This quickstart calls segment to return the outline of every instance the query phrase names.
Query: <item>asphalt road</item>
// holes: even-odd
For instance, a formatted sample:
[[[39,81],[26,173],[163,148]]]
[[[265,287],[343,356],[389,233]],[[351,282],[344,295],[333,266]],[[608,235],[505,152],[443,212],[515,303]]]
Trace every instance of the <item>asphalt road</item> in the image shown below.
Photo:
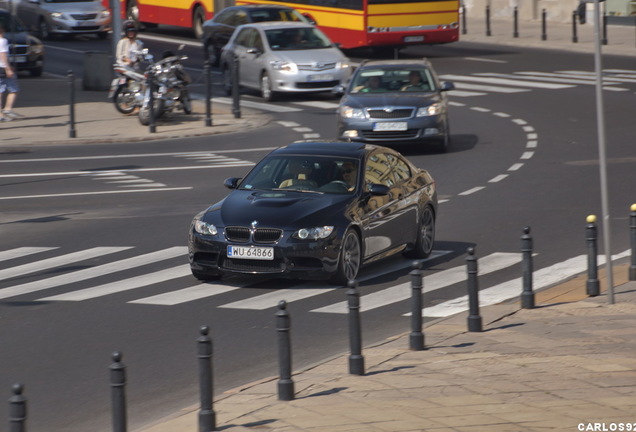
[[[303,137],[309,133],[333,139],[335,120],[332,98],[324,97],[294,97],[271,105],[297,110],[271,113],[276,121],[256,132],[171,141],[29,149],[29,154],[1,155],[3,173],[50,173],[35,179],[1,181],[6,196],[72,192],[97,192],[92,195],[50,199],[4,201],[0,227],[4,251],[25,246],[56,248],[5,261],[0,274],[0,294],[19,285],[18,294],[0,299],[1,338],[4,348],[0,354],[0,388],[8,389],[18,379],[27,385],[30,428],[70,432],[108,430],[110,416],[108,372],[112,350],[122,350],[128,370],[129,416],[132,429],[197,401],[196,340],[200,325],[210,325],[214,342],[215,389],[217,393],[244,383],[277,373],[274,319],[276,296],[297,294],[314,285],[276,279],[249,280],[235,277],[204,288],[208,296],[173,305],[160,305],[148,300],[155,296],[201,285],[181,270],[188,263],[182,250],[176,249],[171,257],[141,265],[129,264],[86,280],[69,280],[64,277],[112,263],[185,246],[188,224],[194,214],[225,195],[221,180],[244,172],[272,147]],[[453,97],[452,120],[453,141],[450,153],[438,154],[415,148],[401,149],[416,165],[428,168],[437,181],[441,199],[435,260],[427,261],[424,274],[443,287],[425,295],[425,309],[466,294],[463,282],[447,283],[452,272],[462,273],[466,248],[474,245],[483,261],[482,290],[520,277],[520,266],[512,254],[518,254],[523,226],[531,226],[536,250],[535,269],[545,269],[585,253],[585,215],[601,212],[593,85],[564,83],[566,71],[591,71],[590,56],[459,43],[451,46],[407,50],[404,55],[429,56],[440,74],[462,85],[457,90],[484,94]],[[627,217],[634,189],[631,111],[636,83],[624,79],[607,92],[608,149],[613,252],[622,252],[628,248]],[[315,311],[344,301],[344,290],[321,284],[321,294],[290,303],[295,369],[348,350],[346,315]],[[365,345],[408,330],[408,300],[400,300],[363,313],[363,334]],[[363,295],[381,293],[408,282],[409,263],[399,257],[363,270],[361,288]],[[152,193],[96,194],[126,188],[95,176],[53,175],[62,171],[161,168],[165,170],[135,173],[138,178],[159,184]],[[60,56],[48,61],[47,72],[65,73],[69,65],[80,63],[79,47],[99,49],[99,41],[55,41]],[[65,297],[88,289],[132,285],[140,277],[139,287],[84,299]],[[203,151],[247,162],[245,166],[225,167],[195,158]],[[607,70],[632,70],[632,58],[613,57],[604,64]],[[545,73],[553,87],[529,86],[523,73]],[[486,79],[515,79],[518,85],[490,83],[501,91],[469,88],[486,84]],[[511,258],[511,263],[488,274],[485,262],[494,255],[496,263]],[[80,257],[45,267],[46,260],[78,252]],[[124,248],[90,258],[88,251],[98,247]],[[188,170],[179,168],[207,163],[210,169]],[[250,309],[246,306],[263,295],[269,296]],[[196,45],[191,54],[193,65],[197,63]],[[248,94],[244,101],[261,102]],[[503,88],[523,90],[502,94]],[[26,293],[25,286],[42,288]],[[482,74],[514,75],[507,78]]]

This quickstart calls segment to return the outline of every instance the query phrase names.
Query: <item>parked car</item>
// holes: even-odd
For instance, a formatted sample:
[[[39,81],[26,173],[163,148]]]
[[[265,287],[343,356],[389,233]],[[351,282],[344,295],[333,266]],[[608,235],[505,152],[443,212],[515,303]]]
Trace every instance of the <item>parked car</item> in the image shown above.
[[[227,44],[236,28],[240,25],[251,23],[271,21],[283,21],[311,23],[309,19],[294,9],[289,7],[276,5],[244,5],[228,7],[222,10],[211,19],[203,22],[203,31],[202,42],[204,46],[207,57],[211,59],[214,65],[218,65],[220,58],[222,48]]]
[[[101,0],[21,0],[16,7],[18,17],[43,40],[47,40],[53,35],[67,35],[94,34],[101,38],[106,38],[111,28],[111,15],[109,10],[103,6]]]
[[[235,177],[225,180],[225,186],[231,190],[228,196],[195,216],[189,229],[189,260],[192,273],[197,279],[210,280],[225,274],[260,274],[307,279],[330,279],[333,284],[343,285],[356,278],[361,265],[401,252],[418,259],[428,257],[433,248],[437,207],[436,183],[426,170],[418,168],[396,151],[385,147],[336,141],[300,141],[274,150],[261,161],[243,179]]]
[[[356,70],[348,86],[338,86],[335,92],[343,95],[339,105],[337,125],[338,136],[342,139],[372,143],[390,142],[394,144],[403,143],[434,144],[443,152],[447,151],[451,140],[448,112],[448,99],[446,92],[455,88],[452,82],[440,82],[430,62],[426,59],[418,60],[391,60],[365,61]]]
[[[320,92],[331,91],[335,85],[347,82],[351,73],[349,59],[321,31],[311,24],[294,22],[264,22],[239,26],[221,53],[221,66],[224,76],[224,86],[228,95],[232,91],[232,64],[236,56],[238,60],[239,72],[239,85],[245,87],[259,90],[262,97],[270,101],[275,99],[281,92]]]
[[[15,18],[11,19],[10,13],[6,10],[0,9],[0,20],[6,30],[5,37],[8,41],[9,45],[9,60],[13,64],[17,71],[28,71],[33,76],[39,76],[42,74],[44,65],[44,54],[45,50],[41,41],[28,33],[26,28],[19,19]]]

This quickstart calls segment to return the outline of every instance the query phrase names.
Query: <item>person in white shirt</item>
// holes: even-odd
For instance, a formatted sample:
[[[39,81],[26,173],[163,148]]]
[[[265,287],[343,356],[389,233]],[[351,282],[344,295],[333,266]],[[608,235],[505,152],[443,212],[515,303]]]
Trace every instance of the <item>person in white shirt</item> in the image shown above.
[[[4,37],[5,31],[4,25],[0,24],[0,106],[2,97],[5,92],[7,93],[5,103],[1,111],[0,118],[1,123],[2,122],[10,121],[19,116],[13,111],[13,106],[15,102],[19,88],[17,80],[16,73],[11,66],[9,59],[9,46],[7,39]]]
[[[138,53],[143,49],[143,42],[137,39],[138,29],[134,21],[128,20],[124,22],[123,27],[124,36],[120,40],[117,45],[116,53],[117,63],[125,65],[135,69],[140,59]]]

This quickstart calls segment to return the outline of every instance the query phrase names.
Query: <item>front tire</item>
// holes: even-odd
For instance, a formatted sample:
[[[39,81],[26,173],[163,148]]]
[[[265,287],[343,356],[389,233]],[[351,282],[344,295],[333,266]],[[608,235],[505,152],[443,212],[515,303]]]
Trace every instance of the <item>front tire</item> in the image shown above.
[[[118,87],[114,94],[113,99],[114,104],[117,111],[123,114],[131,114],[135,110],[136,106],[136,102],[133,94],[129,90],[128,85]]]
[[[203,36],[204,31],[203,30],[203,24],[205,20],[205,13],[201,7],[197,7],[194,11],[193,15],[192,28],[196,39],[200,40]]]
[[[418,228],[418,237],[414,249],[404,254],[409,258],[422,259],[429,257],[433,249],[435,238],[435,215],[432,208],[427,205],[423,210],[420,216],[420,220]]]
[[[139,120],[142,125],[147,126],[150,124],[150,109],[146,106],[142,106],[138,114]],[[164,112],[164,103],[162,99],[155,99],[154,101],[155,105],[154,110],[155,120],[159,119]]]
[[[261,79],[260,92],[262,98],[269,102],[275,101],[277,97],[276,93],[272,89],[271,80],[267,72],[263,72]]]
[[[355,230],[348,229],[343,239],[336,273],[331,277],[330,281],[336,285],[346,286],[349,281],[353,281],[357,277],[361,264],[362,258],[360,242],[359,236]]]

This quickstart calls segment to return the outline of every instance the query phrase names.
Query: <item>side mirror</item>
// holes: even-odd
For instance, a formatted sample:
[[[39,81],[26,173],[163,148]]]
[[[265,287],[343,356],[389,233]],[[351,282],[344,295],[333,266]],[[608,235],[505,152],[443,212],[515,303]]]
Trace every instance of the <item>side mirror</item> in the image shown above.
[[[345,92],[346,87],[345,86],[344,84],[339,84],[334,87],[333,87],[331,91],[332,93],[333,94],[337,96],[342,96]]]
[[[447,81],[443,82],[442,81],[440,91],[447,91],[454,90],[455,88],[454,84],[451,82],[445,82]]]
[[[261,54],[261,50],[260,50],[257,48],[250,48],[246,50],[246,53],[258,55]]]
[[[236,189],[241,178],[235,177],[231,177],[224,180],[224,186],[229,189]]]
[[[384,196],[389,194],[390,193],[390,189],[388,186],[379,184],[371,184],[369,187],[369,192],[371,195],[378,196]]]

